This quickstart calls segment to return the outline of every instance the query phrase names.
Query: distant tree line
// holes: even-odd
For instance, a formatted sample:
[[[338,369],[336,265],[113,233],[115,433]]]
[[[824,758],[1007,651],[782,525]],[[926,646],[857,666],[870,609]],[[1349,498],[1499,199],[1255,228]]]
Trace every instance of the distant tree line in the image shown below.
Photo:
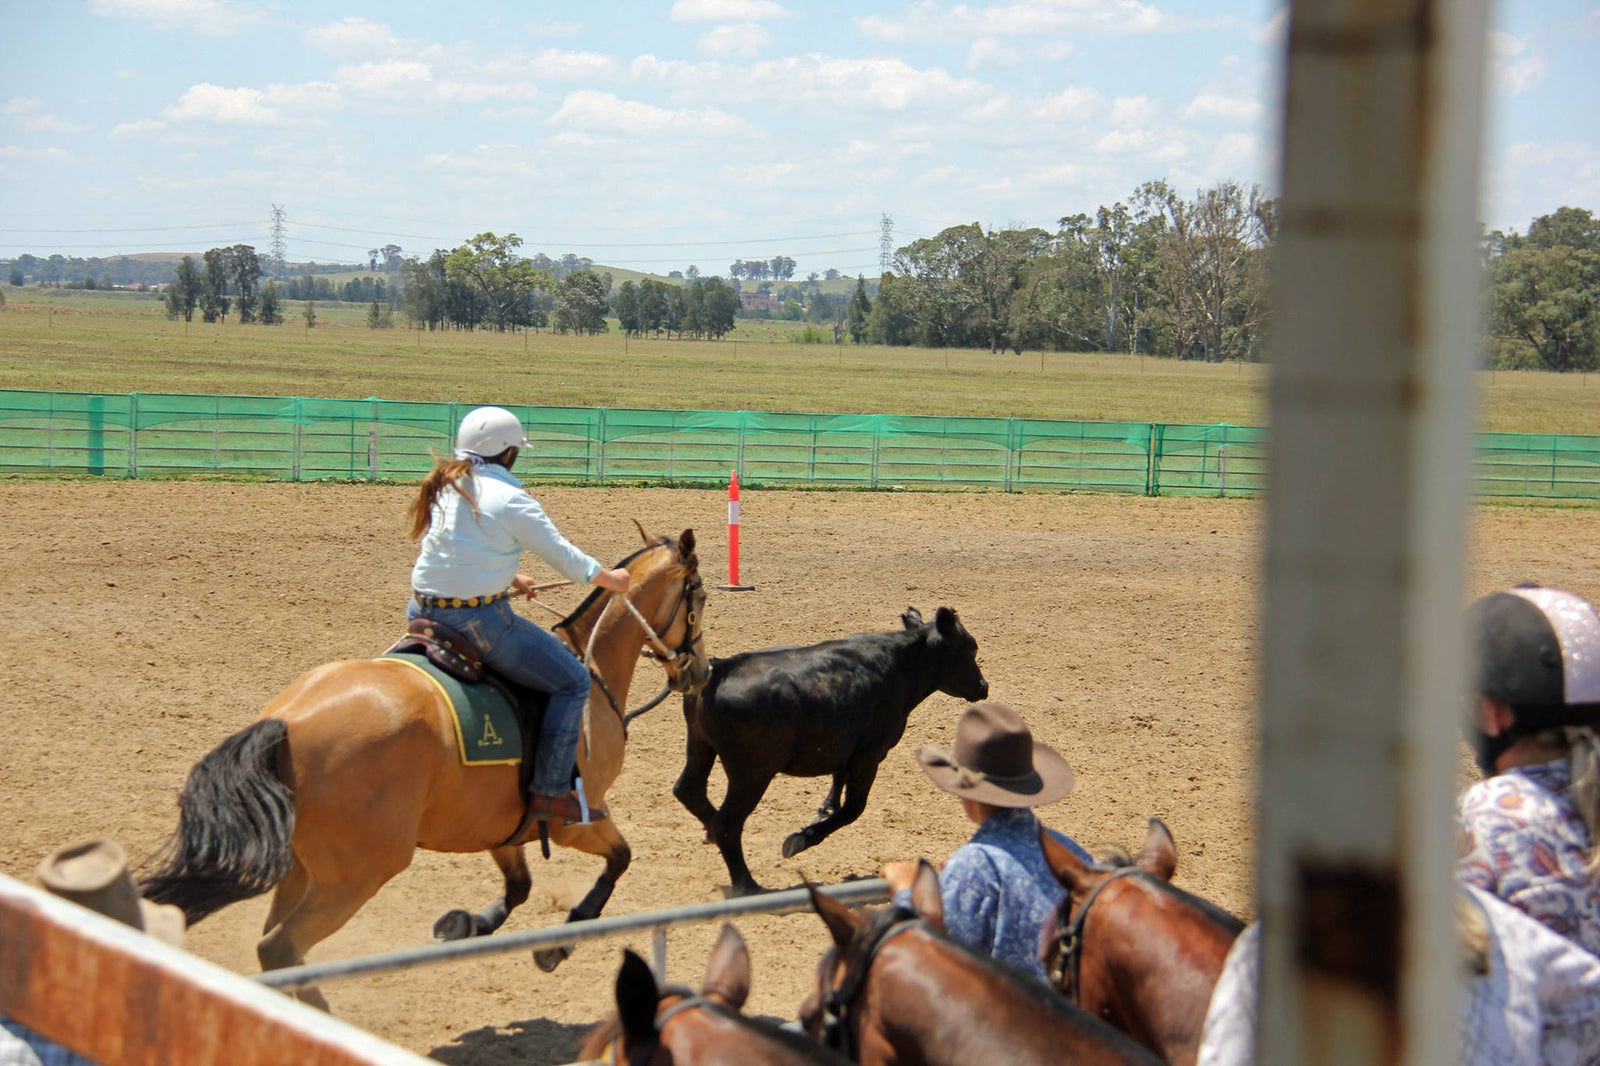
[[[638,282],[626,281],[619,287],[614,303],[614,310],[625,335],[635,336],[649,333],[720,339],[733,329],[740,304],[739,295],[719,278],[702,279],[697,277],[686,285],[677,285],[646,278]]]
[[[1590,210],[1565,206],[1534,220],[1525,235],[1492,231],[1484,237],[1485,264],[1489,274],[1490,359],[1493,366],[1510,369],[1533,368],[1560,371],[1600,369],[1600,221]]]
[[[796,267],[795,261],[789,257],[780,255],[768,260],[736,260],[729,268],[729,277],[762,280],[769,278],[784,280],[792,278]]]

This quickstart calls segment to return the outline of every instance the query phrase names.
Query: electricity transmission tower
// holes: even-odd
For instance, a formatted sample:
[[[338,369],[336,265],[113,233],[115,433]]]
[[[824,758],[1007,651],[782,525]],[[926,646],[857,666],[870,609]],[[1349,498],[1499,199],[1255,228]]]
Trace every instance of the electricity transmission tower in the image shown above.
[[[285,210],[275,202],[272,206],[272,219],[270,257],[272,261],[275,275],[281,277],[285,271]]]
[[[888,272],[892,261],[893,251],[893,222],[890,214],[884,213],[881,217],[880,228],[879,255],[880,279]]]

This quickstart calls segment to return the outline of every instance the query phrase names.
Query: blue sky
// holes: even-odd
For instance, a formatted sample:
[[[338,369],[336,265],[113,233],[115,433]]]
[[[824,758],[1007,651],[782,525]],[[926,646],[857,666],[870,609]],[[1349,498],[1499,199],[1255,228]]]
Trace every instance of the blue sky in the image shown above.
[[[655,3],[302,3],[268,0],[57,0],[11,12],[0,53],[0,253],[96,255],[267,242],[269,204],[285,206],[290,260],[355,261],[385,242],[422,254],[487,229],[521,234],[527,252],[572,253],[659,273],[693,264],[720,274],[733,259],[788,254],[809,269],[876,273],[879,215],[893,216],[896,245],[960,222],[1039,225],[1125,197],[1142,181],[1161,177],[1188,191],[1226,177],[1273,185],[1281,0],[1034,0],[1030,2],[695,0]],[[1599,0],[1503,0],[1495,8],[1485,220],[1516,229],[1565,202],[1600,210]]]

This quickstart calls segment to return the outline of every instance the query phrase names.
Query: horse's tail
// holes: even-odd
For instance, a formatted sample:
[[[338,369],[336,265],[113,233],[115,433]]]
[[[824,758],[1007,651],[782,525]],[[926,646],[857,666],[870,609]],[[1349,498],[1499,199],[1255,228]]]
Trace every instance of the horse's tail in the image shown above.
[[[288,737],[284,721],[268,717],[228,737],[192,768],[179,799],[179,826],[160,851],[148,861],[156,867],[141,879],[141,890],[148,900],[180,906],[190,926],[228,905],[263,894],[276,886],[291,871],[293,859],[290,843],[295,821],[293,793],[277,772],[281,746]]]

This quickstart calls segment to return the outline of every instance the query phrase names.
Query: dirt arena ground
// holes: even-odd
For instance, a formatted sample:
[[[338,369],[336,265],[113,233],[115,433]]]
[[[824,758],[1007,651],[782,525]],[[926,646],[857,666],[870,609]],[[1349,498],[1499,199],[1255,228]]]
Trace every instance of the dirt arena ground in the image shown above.
[[[1088,845],[1138,846],[1149,815],[1165,817],[1180,848],[1179,883],[1245,915],[1250,911],[1259,503],[1044,496],[750,492],[744,500],[745,574],[759,592],[713,595],[706,617],[712,654],[894,627],[904,606],[955,606],[977,639],[994,698],[1011,703],[1078,771],[1078,788],[1043,817]],[[6,737],[0,747],[0,870],[27,878],[44,852],[77,836],[108,835],[139,857],[156,847],[175,824],[174,800],[190,765],[302,671],[326,660],[376,654],[398,633],[413,549],[400,532],[410,488],[314,485],[11,482],[2,484],[0,681]],[[621,940],[584,946],[555,976],[542,975],[524,953],[327,987],[339,1016],[448,1064],[557,1063],[573,1058],[583,1030],[608,1009]],[[886,759],[863,820],[791,862],[780,859],[780,841],[816,808],[826,780],[778,779],[753,818],[745,840],[755,876],[772,886],[872,875],[884,860],[948,853],[969,834],[957,805],[928,786],[911,757],[921,743],[950,744],[960,701],[937,694],[912,714],[903,744]],[[636,854],[608,914],[718,898],[727,876],[717,854],[669,793],[682,761],[682,719],[675,698],[637,723],[611,808]],[[1594,511],[1496,507],[1476,515],[1472,591],[1530,578],[1600,594],[1600,547]],[[564,532],[600,557],[618,558],[637,544],[630,518],[657,532],[698,527],[705,575],[724,575],[723,497],[711,491],[565,489],[540,492]],[[424,854],[311,958],[315,961],[425,942],[433,919],[449,906],[481,906],[500,892],[488,857]],[[753,1012],[790,1018],[805,994],[826,934],[812,915],[742,921],[754,958]],[[557,922],[594,880],[599,860],[564,851],[542,864],[534,853],[534,898],[507,925],[517,930]],[[265,898],[236,906],[190,931],[190,949],[236,971],[251,972]],[[673,978],[697,982],[717,929],[709,925],[672,934]]]

